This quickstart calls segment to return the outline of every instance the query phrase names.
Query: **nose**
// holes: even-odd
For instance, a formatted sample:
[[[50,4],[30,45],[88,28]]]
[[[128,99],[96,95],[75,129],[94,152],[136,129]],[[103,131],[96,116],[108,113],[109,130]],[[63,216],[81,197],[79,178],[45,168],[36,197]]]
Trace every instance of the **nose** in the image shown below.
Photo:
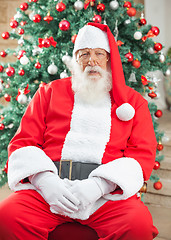
[[[96,66],[97,65],[96,56],[92,53],[91,52],[90,57],[88,63],[89,66]]]

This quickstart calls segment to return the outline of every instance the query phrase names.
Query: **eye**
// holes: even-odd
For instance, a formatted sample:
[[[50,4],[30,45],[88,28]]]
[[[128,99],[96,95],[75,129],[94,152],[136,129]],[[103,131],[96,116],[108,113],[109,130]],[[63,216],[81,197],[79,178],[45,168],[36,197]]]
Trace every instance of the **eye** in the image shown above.
[[[80,58],[85,58],[89,56],[89,53],[84,53],[80,55]]]

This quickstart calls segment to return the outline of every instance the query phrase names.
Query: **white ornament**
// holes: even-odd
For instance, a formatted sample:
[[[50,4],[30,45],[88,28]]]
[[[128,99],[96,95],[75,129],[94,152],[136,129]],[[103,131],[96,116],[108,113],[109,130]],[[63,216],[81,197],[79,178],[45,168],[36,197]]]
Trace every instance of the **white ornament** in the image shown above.
[[[27,102],[27,96],[23,93],[21,93],[18,97],[17,101],[21,104],[26,104]]]
[[[116,114],[118,118],[122,121],[128,121],[132,119],[134,117],[135,113],[135,109],[128,103],[125,103],[123,104],[119,107],[116,109]]]
[[[20,45],[23,45],[24,44],[24,40],[23,35],[18,41],[19,46]]]
[[[72,58],[67,54],[63,56],[62,59],[63,63],[67,64],[68,63],[70,62]]]
[[[23,65],[27,65],[29,61],[29,60],[26,55],[22,55],[24,56],[20,58],[20,63]]]
[[[14,15],[14,19],[17,20],[18,18],[22,18],[23,17],[21,13],[19,12],[18,12]]]
[[[159,57],[160,62],[163,63],[164,63],[166,58],[165,59],[165,55],[161,52],[161,55]]]
[[[165,76],[170,76],[171,72],[171,70],[168,68],[165,73]]]
[[[29,19],[32,20],[33,20],[33,18],[35,14],[35,12],[31,12],[29,15]]]
[[[154,54],[154,49],[151,47],[147,50],[149,54]]]
[[[128,81],[131,82],[137,82],[135,75],[135,73],[131,73],[130,77]]]
[[[131,21],[132,20],[128,19],[126,20],[125,20],[124,24],[127,25],[131,23]]]
[[[74,6],[75,10],[82,10],[84,6],[84,3],[82,1],[78,0],[74,3]]]
[[[38,47],[39,46],[33,46],[34,49],[32,50],[33,56],[38,55],[43,52],[43,49]]]
[[[0,94],[3,90],[3,86],[1,82],[0,85]]]
[[[60,75],[60,78],[67,78],[68,76],[67,72],[66,71],[65,69]]]
[[[134,38],[137,40],[140,40],[142,37],[142,33],[140,31],[136,31],[134,34]]]
[[[114,1],[111,1],[109,5],[112,10],[117,10],[119,7],[119,2],[118,4],[117,0],[112,0]]]
[[[56,74],[58,70],[57,66],[53,63],[50,65],[49,66],[47,70],[49,74],[54,75]]]

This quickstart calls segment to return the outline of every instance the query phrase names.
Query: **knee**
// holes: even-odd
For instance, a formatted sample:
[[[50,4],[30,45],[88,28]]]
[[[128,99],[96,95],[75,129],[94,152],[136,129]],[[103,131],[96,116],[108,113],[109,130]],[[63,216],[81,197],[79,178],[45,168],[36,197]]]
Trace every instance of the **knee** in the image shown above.
[[[137,209],[134,210],[130,215],[128,225],[128,230],[127,232],[129,237],[127,237],[127,239],[136,240],[152,240],[153,238],[153,224],[152,217],[150,213],[146,207],[144,205],[144,207]]]

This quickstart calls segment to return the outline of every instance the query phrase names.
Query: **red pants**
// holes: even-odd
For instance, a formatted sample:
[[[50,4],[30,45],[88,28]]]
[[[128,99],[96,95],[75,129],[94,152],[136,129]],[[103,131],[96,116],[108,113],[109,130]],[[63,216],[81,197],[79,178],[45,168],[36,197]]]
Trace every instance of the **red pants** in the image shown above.
[[[0,203],[0,240],[48,240],[48,233],[56,228],[57,225],[68,222],[74,222],[75,220],[59,215],[54,214],[49,211],[49,206],[37,192],[33,190],[23,190],[12,194],[5,200]],[[109,201],[100,208],[87,220],[76,220],[82,224],[87,225],[96,230],[100,240],[152,240],[158,233],[157,229],[153,225],[152,218],[147,208],[136,195],[126,200],[118,201]]]

